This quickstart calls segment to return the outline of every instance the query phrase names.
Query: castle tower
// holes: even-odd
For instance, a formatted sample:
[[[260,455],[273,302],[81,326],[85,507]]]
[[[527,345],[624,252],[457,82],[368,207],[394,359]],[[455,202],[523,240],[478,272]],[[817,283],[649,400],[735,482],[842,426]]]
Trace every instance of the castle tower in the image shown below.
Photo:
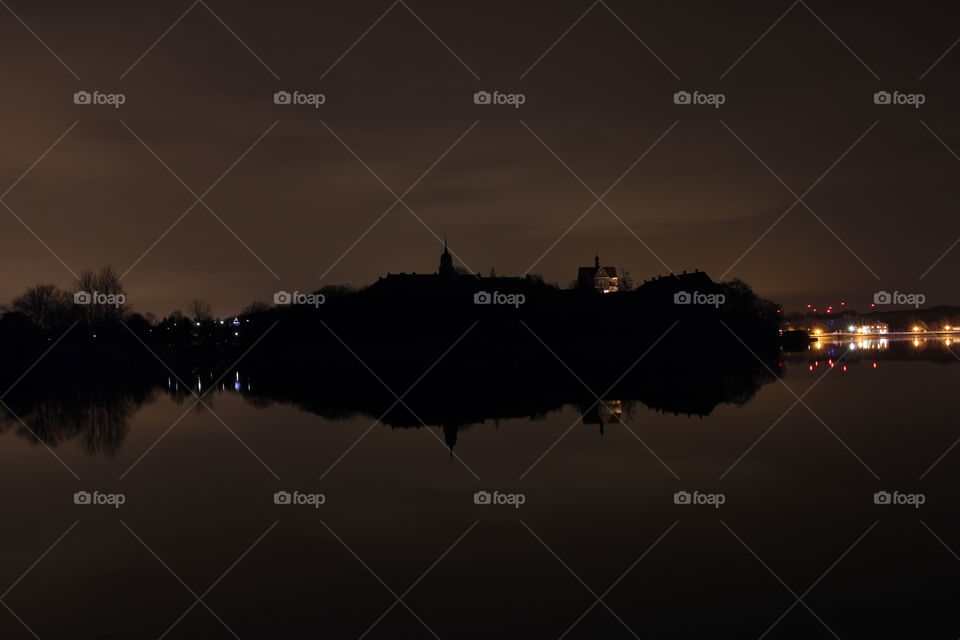
[[[444,251],[441,255],[440,260],[439,270],[438,272],[441,277],[451,277],[456,275],[453,264],[453,259],[447,247],[447,242],[445,237],[444,242]]]

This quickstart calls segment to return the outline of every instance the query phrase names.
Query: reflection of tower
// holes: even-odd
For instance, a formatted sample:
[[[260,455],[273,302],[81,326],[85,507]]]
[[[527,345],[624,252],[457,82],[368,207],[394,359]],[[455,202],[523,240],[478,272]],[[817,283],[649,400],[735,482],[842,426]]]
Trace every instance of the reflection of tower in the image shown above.
[[[441,255],[440,259],[439,274],[442,277],[451,277],[455,275],[452,256],[447,247],[447,242],[445,237],[444,244],[444,251]]]
[[[441,426],[443,429],[445,442],[448,446],[450,453],[451,461],[453,458],[453,450],[457,442],[457,434],[459,429],[457,425],[445,424]]]

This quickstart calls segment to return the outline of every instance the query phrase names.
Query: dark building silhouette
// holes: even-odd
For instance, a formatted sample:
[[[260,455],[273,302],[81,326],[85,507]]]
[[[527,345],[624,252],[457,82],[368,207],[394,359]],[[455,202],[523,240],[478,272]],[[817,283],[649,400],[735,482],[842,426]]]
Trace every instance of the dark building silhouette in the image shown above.
[[[445,278],[450,278],[457,275],[453,265],[453,260],[452,256],[449,252],[446,237],[444,240],[444,252],[441,254],[438,275]]]
[[[453,257],[449,250],[445,239],[444,249],[441,255],[437,272],[432,274],[402,273],[390,273],[380,278],[367,289],[370,294],[379,295],[408,295],[433,296],[482,291],[498,291],[505,292],[525,290],[533,281],[531,277],[508,277],[496,276],[484,277],[479,274],[456,270],[453,263]]]

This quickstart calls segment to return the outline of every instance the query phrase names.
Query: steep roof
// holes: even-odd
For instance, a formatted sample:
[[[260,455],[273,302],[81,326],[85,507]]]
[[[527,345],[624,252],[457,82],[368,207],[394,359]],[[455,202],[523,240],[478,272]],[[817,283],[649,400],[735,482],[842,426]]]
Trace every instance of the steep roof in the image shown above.
[[[591,266],[587,267],[580,267],[578,270],[578,280],[586,278],[593,278],[599,276],[614,277],[618,277],[617,274],[616,268],[612,266],[606,266],[600,267]]]

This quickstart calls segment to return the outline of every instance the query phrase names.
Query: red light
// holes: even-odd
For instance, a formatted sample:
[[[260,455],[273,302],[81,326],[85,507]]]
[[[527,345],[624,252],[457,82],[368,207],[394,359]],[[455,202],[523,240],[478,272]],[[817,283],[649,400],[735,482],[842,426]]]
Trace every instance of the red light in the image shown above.
[[[845,306],[845,302],[841,302],[841,304],[840,302],[841,306]]]
[[[872,365],[873,370],[878,368],[878,365],[875,361]]]
[[[848,369],[846,365],[845,364],[842,368],[843,372],[847,372]]]
[[[814,368],[811,364],[808,368],[808,369],[811,373],[814,369]]]
[[[810,308],[813,306],[809,304],[808,305],[807,303],[806,308]]]

